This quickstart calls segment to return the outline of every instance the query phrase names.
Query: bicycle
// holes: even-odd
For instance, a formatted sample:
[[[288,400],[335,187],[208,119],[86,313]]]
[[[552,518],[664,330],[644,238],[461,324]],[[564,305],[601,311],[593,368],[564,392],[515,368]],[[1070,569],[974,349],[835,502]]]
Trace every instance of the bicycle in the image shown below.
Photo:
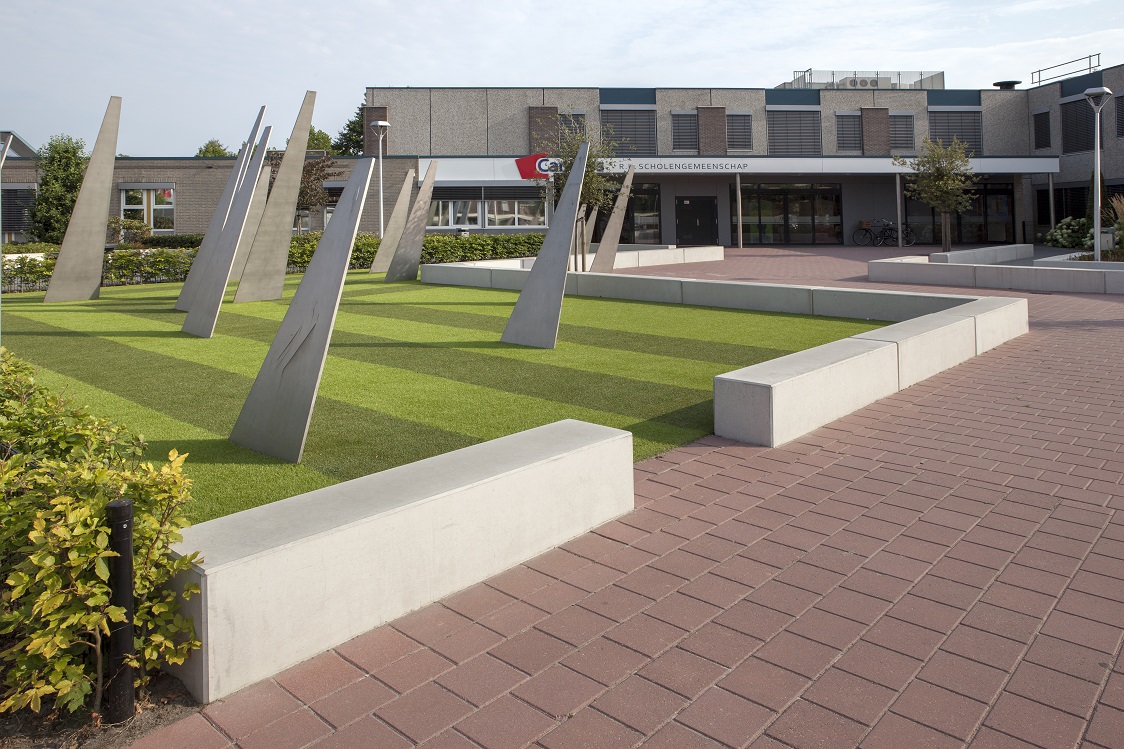
[[[852,239],[856,245],[864,246],[872,244],[876,246],[896,246],[898,242],[898,234],[896,226],[891,222],[885,219],[876,219],[872,221],[861,221],[859,227],[853,234]],[[910,227],[907,225],[903,227],[902,242],[903,246],[912,246],[917,240]]]

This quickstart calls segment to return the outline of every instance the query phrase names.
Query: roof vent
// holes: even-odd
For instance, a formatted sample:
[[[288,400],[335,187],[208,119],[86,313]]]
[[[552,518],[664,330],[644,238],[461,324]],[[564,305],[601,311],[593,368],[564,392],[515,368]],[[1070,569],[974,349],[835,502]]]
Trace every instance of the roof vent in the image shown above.
[[[994,86],[1001,90],[1014,90],[1016,85],[1021,84],[1023,81],[1011,80],[1007,80],[1005,81],[1000,81],[993,83],[993,87]]]

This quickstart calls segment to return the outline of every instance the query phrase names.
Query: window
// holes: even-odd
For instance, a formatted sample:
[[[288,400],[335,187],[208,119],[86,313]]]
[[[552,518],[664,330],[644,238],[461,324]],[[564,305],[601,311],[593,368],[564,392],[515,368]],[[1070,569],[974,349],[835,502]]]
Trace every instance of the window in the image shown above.
[[[430,214],[427,224],[431,227],[480,227],[480,201],[474,200],[432,200],[430,206]]]
[[[837,151],[854,151],[861,152],[863,148],[862,125],[861,115],[855,114],[836,114]]]
[[[672,147],[674,151],[698,151],[699,146],[697,113],[693,112],[687,113],[673,113],[671,114],[672,130]]]
[[[889,119],[890,147],[894,149],[911,151],[915,149],[914,118],[913,114],[890,114]]]
[[[601,113],[603,137],[615,147],[620,156],[634,156],[657,155],[656,133],[656,119],[654,110],[623,110],[603,109]]]
[[[547,226],[545,203],[541,200],[515,199],[498,199],[486,201],[440,200],[431,201],[428,227],[502,228],[525,227],[543,227]]]
[[[508,199],[506,200],[492,200],[486,201],[486,218],[488,227],[519,227],[530,226],[541,227],[546,225],[545,203],[541,200]]]
[[[1124,138],[1124,96],[1116,96],[1114,102],[1115,102],[1116,122],[1116,138]]]
[[[948,146],[955,139],[965,144],[965,148],[969,155],[982,155],[982,114],[978,111],[929,111],[929,138],[935,142],[941,142]]]
[[[768,150],[770,155],[822,155],[820,111],[771,110],[767,112]]]
[[[1094,110],[1083,96],[1080,100],[1068,102],[1061,105],[1062,145],[1062,154],[1068,154],[1093,150],[1094,132]]]
[[[728,113],[726,118],[727,124],[727,150],[752,150],[753,146],[752,133],[752,114],[732,114]]]
[[[571,132],[583,136],[586,134],[586,115],[583,113],[561,113],[558,115],[560,132],[565,131]]]
[[[154,234],[174,234],[175,230],[174,220],[175,216],[174,195],[174,188],[169,186],[147,187],[131,186],[121,190],[121,218],[139,220],[151,226]]]
[[[1033,125],[1034,149],[1046,149],[1051,147],[1050,116],[1050,112],[1041,112],[1033,115]]]

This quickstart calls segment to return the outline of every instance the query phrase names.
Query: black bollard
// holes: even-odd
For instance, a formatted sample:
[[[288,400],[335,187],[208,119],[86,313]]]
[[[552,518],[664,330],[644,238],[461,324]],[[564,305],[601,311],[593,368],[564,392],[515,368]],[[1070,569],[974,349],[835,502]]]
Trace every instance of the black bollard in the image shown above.
[[[107,506],[107,515],[110,526],[110,549],[119,555],[109,559],[109,583],[111,590],[111,605],[125,609],[125,621],[109,623],[110,628],[105,693],[105,722],[111,724],[120,723],[132,717],[135,711],[134,669],[124,661],[134,650],[133,530],[133,499],[111,501]]]

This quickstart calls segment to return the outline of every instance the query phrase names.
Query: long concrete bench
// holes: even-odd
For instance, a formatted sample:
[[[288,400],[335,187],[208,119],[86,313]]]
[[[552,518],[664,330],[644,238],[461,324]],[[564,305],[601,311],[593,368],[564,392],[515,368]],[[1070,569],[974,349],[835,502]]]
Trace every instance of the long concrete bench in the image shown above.
[[[564,420],[189,527],[177,552],[201,551],[203,559],[182,582],[202,588],[187,606],[204,646],[174,671],[196,698],[204,703],[219,699],[386,622],[492,576],[633,509],[632,435],[628,432],[573,420]]]
[[[956,286],[970,288],[1077,293],[1117,294],[1124,293],[1124,270],[1105,269],[1101,267],[1067,267],[972,264],[930,263],[926,257],[913,256],[868,261],[868,279],[877,282]]]
[[[1009,244],[962,250],[956,250],[948,252],[930,253],[929,258],[931,263],[968,264],[994,264],[1034,258],[1034,246],[1030,244]]]
[[[802,314],[896,321],[893,325],[714,377],[715,434],[755,445],[780,445],[1022,334],[1028,331],[1028,307],[1025,299],[733,282],[615,274],[569,273],[566,294]],[[528,271],[495,268],[489,277],[476,267],[422,266],[422,282],[520,288]],[[974,266],[943,264],[929,267],[961,273]],[[888,267],[906,265],[904,258]]]

